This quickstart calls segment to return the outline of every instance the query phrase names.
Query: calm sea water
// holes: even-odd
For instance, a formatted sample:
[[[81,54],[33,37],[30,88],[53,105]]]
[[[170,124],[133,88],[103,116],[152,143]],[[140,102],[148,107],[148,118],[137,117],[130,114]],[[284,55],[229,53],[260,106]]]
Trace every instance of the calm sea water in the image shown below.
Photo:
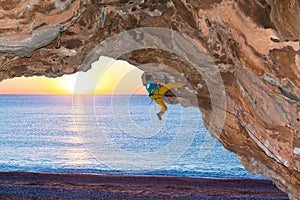
[[[265,178],[259,175],[251,175],[243,167],[235,155],[225,150],[219,142],[211,137],[204,127],[201,120],[201,114],[196,108],[182,108],[178,105],[169,105],[169,110],[162,121],[157,120],[155,113],[159,110],[158,106],[151,102],[147,96],[138,95],[134,96],[83,96],[41,95],[0,95],[0,171],[62,172],[108,174],[160,175],[225,178]]]

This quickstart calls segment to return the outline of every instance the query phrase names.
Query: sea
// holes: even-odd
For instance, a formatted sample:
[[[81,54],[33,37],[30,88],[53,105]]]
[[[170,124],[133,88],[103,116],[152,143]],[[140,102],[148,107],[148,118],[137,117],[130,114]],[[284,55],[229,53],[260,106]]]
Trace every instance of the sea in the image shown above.
[[[168,110],[162,121],[158,120],[156,114],[160,110],[158,106],[145,95],[0,95],[0,171],[17,171],[40,172],[68,173],[105,174],[117,174],[143,176],[178,176],[212,178],[244,178],[267,179],[263,176],[251,174],[245,170],[236,155],[224,149],[218,140],[211,137],[203,124],[201,112],[196,108],[184,108],[179,105],[168,105]]]

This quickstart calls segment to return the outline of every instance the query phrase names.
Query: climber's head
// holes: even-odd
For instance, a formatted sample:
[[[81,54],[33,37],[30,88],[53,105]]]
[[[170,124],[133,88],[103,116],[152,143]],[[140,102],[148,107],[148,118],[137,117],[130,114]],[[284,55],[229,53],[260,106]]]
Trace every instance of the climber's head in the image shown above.
[[[146,75],[146,81],[152,80],[153,79],[152,75]]]

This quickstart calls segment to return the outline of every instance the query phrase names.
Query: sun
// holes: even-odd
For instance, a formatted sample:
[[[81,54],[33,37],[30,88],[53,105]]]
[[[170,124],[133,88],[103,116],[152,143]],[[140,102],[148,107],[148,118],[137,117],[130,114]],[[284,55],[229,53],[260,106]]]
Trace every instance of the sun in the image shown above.
[[[57,79],[56,83],[56,87],[63,93],[70,94],[95,94],[100,87],[99,85],[99,81],[104,75],[106,70],[102,69],[108,68],[111,64],[115,62],[116,61],[110,58],[102,58],[102,59],[92,64],[91,69],[90,69],[86,72],[77,72],[76,74],[70,75],[65,75]],[[108,81],[104,82],[107,84],[101,84],[101,88],[105,87],[110,88],[113,81],[114,81],[111,77]]]
[[[71,74],[73,75],[65,75],[61,77],[57,78],[56,77],[55,86],[60,92],[60,93],[67,94],[73,94],[74,86],[76,81],[76,77],[77,75],[75,74]]]
[[[140,78],[143,72],[135,67],[124,61],[117,61],[110,58],[105,58],[101,57],[98,61],[92,64],[91,69],[86,72],[78,72],[73,75],[66,75],[61,78],[58,82],[58,87],[66,93],[71,94],[125,94],[140,93],[144,93],[144,91],[139,89],[142,83]]]
[[[67,94],[91,94],[95,93],[95,87],[96,87],[94,79],[92,77],[94,76],[89,73],[85,74],[79,74],[84,72],[79,72],[79,73],[71,75],[65,75],[57,80],[56,83],[56,87],[64,93]],[[82,79],[84,79],[84,81],[79,81]]]

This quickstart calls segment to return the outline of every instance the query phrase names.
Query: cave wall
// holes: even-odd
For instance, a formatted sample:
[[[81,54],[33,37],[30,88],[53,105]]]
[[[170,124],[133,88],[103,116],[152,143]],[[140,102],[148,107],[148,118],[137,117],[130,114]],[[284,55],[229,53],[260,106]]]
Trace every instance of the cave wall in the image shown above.
[[[100,43],[119,33],[144,27],[152,27],[163,28],[181,33],[190,38],[193,44],[209,55],[214,65],[202,63],[208,70],[213,68],[220,73],[226,93],[226,116],[223,121],[221,133],[216,135],[212,129],[211,134],[223,144],[225,148],[237,154],[248,171],[255,173],[261,173],[273,180],[279,188],[289,194],[291,199],[300,199],[300,40],[300,2],[296,0],[281,1],[277,0],[193,0],[189,1],[183,0],[75,0],[71,1],[47,0],[5,0],[0,2],[0,81],[9,78],[24,76],[44,75],[48,77],[54,77],[89,70],[91,62],[101,55],[101,47]],[[197,103],[191,101],[189,105],[198,106],[202,112],[205,125],[209,127],[213,117],[212,100],[216,94],[208,88],[207,81],[197,68],[186,61],[182,55],[177,55],[164,49],[147,48],[126,52],[118,57],[131,63],[148,72],[160,71],[168,74],[167,68],[173,68],[190,83],[188,90],[192,90],[197,97]],[[158,63],[168,67],[155,69],[155,65],[145,67],[147,63]],[[165,38],[153,37],[153,44]],[[111,50],[119,51],[118,42]],[[135,39],[143,40],[136,31]],[[188,92],[180,95],[188,99]],[[198,87],[200,83],[204,87]]]

